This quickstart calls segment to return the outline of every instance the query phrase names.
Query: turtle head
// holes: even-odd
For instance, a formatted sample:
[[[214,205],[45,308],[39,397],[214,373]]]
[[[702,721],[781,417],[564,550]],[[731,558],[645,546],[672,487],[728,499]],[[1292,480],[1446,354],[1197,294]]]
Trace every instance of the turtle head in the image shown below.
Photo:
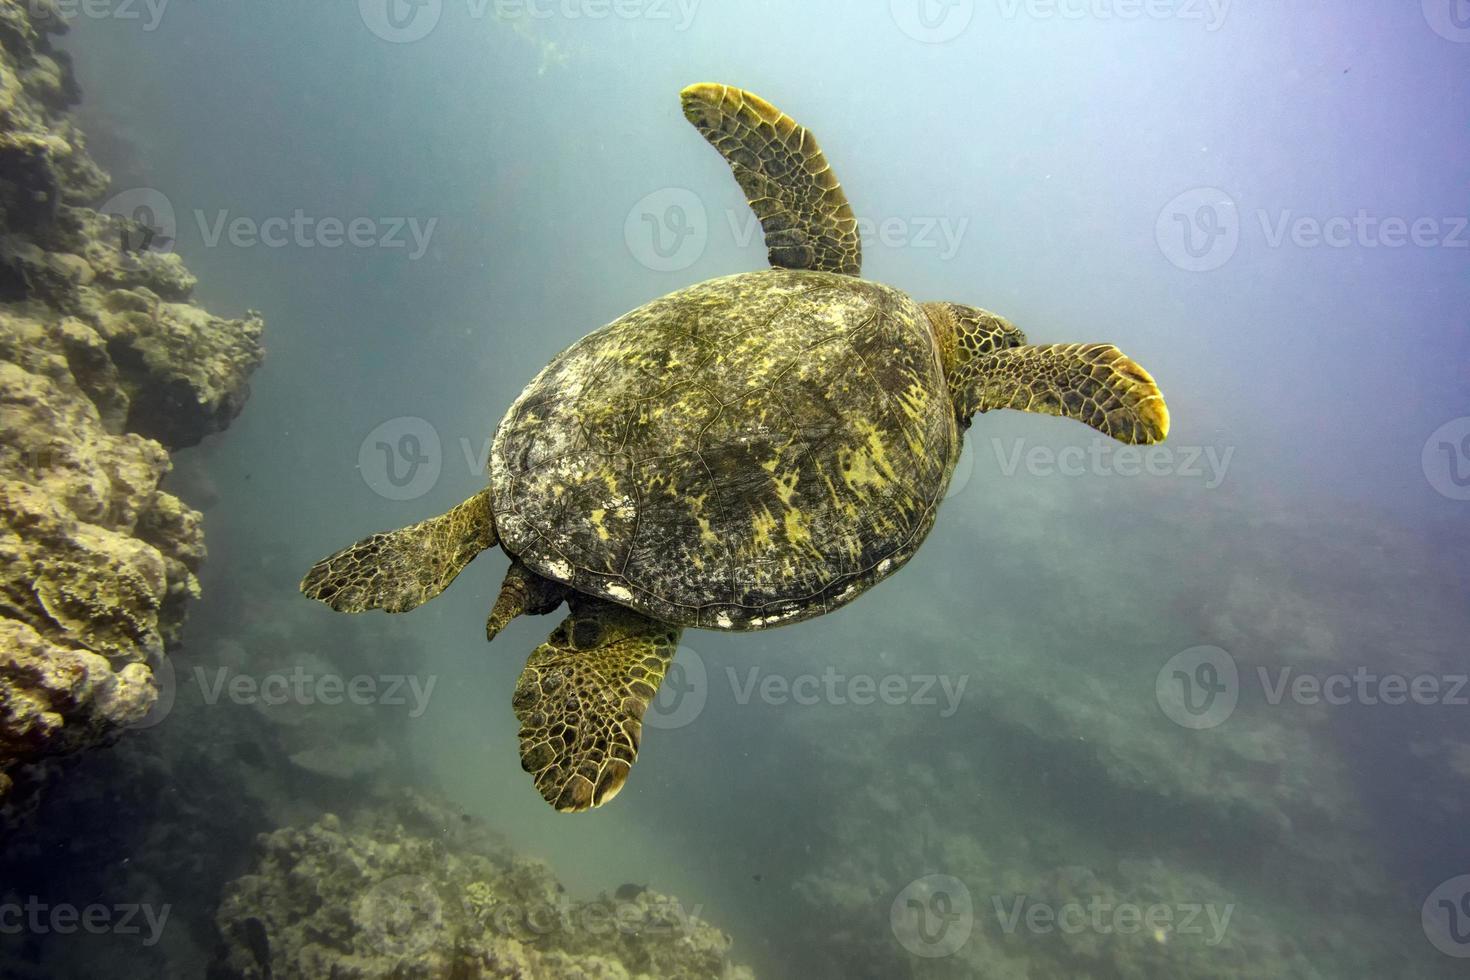
[[[940,347],[947,373],[952,376],[958,366],[977,356],[1026,344],[1025,334],[1003,317],[982,309],[953,303],[927,303],[922,306],[930,320]]]
[[[963,426],[968,428],[971,412],[967,413],[961,408],[973,402],[973,396],[969,390],[973,385],[976,365],[971,362],[1000,350],[1019,347],[1027,343],[1024,333],[1003,317],[980,308],[945,302],[923,304],[922,308],[928,317],[939,349],[946,377],[949,381],[951,397],[955,404]]]
[[[974,413],[1006,408],[1068,417],[1082,422],[1119,441],[1132,444],[1153,444],[1167,437],[1171,420],[1163,397],[1150,373],[1110,344],[1028,345],[1025,335],[1004,318],[984,310],[952,303],[927,303],[922,307],[931,325],[959,425],[966,430]]]

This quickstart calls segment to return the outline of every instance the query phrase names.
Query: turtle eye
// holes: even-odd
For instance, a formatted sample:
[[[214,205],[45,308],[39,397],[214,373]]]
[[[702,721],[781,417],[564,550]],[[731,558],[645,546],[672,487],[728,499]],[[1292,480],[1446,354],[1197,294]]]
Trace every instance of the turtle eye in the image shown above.
[[[597,646],[600,633],[599,624],[593,620],[580,620],[573,625],[572,632],[572,644],[575,649],[583,650]]]
[[[971,307],[959,307],[957,313],[962,339],[961,345],[976,354],[986,354],[996,350],[1012,348],[1024,345],[1026,340],[1025,334],[1003,317],[985,310]]]

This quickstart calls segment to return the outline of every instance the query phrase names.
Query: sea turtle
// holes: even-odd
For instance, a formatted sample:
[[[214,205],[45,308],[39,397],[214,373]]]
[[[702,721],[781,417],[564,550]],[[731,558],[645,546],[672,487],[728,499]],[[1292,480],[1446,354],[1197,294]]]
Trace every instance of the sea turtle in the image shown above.
[[[495,434],[487,488],[440,517],[367,539],[316,564],[302,581],[302,591],[338,610],[405,612],[438,595],[478,553],[499,543],[512,561],[486,626],[490,639],[519,614],[547,614],[567,602],[570,614],[532,654],[513,695],[523,767],[558,811],[582,811],[608,802],[622,788],[638,753],[642,722],[686,627],[744,632],[810,619],[844,605],[907,563],[931,529],[974,413],[1005,407],[1074,418],[1126,443],[1154,443],[1166,437],[1170,418],[1151,375],[1111,345],[1030,346],[1021,331],[997,314],[953,303],[919,303],[897,289],[860,278],[860,237],[851,207],[811,133],[759,97],[721,84],[697,84],[682,92],[684,114],[725,158],[762,225],[772,268],[708,281],[656,300],[593,332],[556,357],[514,402]]]

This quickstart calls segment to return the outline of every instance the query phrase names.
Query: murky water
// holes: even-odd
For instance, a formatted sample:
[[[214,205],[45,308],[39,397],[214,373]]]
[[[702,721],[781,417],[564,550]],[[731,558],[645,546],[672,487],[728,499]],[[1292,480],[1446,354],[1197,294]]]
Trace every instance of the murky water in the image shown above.
[[[173,706],[160,722],[79,763],[9,850],[0,900],[173,907],[158,935],[29,927],[0,935],[0,976],[200,976],[218,956],[215,910],[227,882],[259,868],[258,833],[368,811],[411,786],[548,863],[573,896],[633,885],[667,893],[734,938],[730,958],[764,977],[1354,977],[1455,975],[1470,952],[1465,544],[1470,454],[1465,119],[1470,93],[1470,26],[1451,0],[1372,11],[1333,4],[923,2],[790,4],[672,0],[292,4],[243,1],[78,11],[66,40],[85,96],[76,113],[116,191],[146,189],[211,310],[265,315],[268,356],[233,427],[175,458],[174,491],[204,511],[210,553],[173,670]],[[865,275],[914,295],[997,310],[1039,343],[1113,342],[1147,367],[1167,396],[1174,426],[1162,447],[1130,450],[1072,421],[1011,412],[978,416],[934,533],[904,571],[833,615],[754,635],[685,631],[625,791],[593,814],[556,814],[522,773],[511,696],[526,659],[560,617],[518,619],[487,647],[481,629],[509,560],[482,555],[441,598],[405,616],[341,617],[299,596],[296,583],[314,561],[357,538],[442,513],[484,487],[488,439],[523,386],[562,348],[633,307],[700,280],[765,267],[762,236],[727,168],[680,115],[679,90],[706,79],[757,91],[816,133],[862,224]]]

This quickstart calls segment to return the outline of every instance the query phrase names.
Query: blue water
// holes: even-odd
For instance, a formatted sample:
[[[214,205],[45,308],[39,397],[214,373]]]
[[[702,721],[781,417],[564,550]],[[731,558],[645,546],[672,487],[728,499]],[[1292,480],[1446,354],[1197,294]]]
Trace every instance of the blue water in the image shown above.
[[[367,671],[435,679],[429,696],[345,736],[387,754],[372,776],[330,784],[344,813],[389,785],[440,793],[587,894],[632,882],[677,895],[734,938],[733,958],[763,977],[1425,977],[1458,975],[1470,950],[1467,701],[1470,318],[1470,12],[1460,0],[1416,4],[951,0],[784,3],[683,0],[316,3],[178,3],[78,16],[67,39],[85,95],[78,114],[115,186],[162,194],[200,303],[228,316],[261,309],[270,353],[233,428],[177,458],[181,495],[207,484],[209,559],[177,671],[183,712],[125,749],[170,761],[218,724],[192,673],[228,665],[249,677],[369,654]],[[483,555],[442,598],[404,617],[347,620],[296,596],[303,570],[353,539],[439,514],[483,487],[486,440],[520,390],[559,350],[622,313],[683,285],[765,265],[765,248],[727,168],[680,115],[679,89],[706,79],[757,91],[814,131],[866,226],[864,275],[915,295],[1000,311],[1038,342],[1110,341],[1147,366],[1168,397],[1174,427],[1161,454],[1128,456],[1077,423],[1011,412],[978,417],[934,535],[904,571],[838,614],[751,636],[689,631],[626,790],[590,816],[553,813],[520,770],[510,696],[525,658],[556,620],[520,619],[487,648],[480,629],[508,560]],[[236,772],[213,756],[202,810],[238,814],[234,839],[190,835],[188,810],[138,801],[134,844],[153,898],[208,892],[249,869],[254,833],[316,818],[321,796],[290,792],[290,760],[244,755]],[[156,950],[110,936],[79,954],[58,936],[31,938],[57,975],[201,975],[213,947],[211,909],[181,901],[173,935]],[[88,890],[87,833],[118,840],[105,799],[90,799],[65,820],[77,844],[46,888]],[[235,852],[200,881],[142,841]],[[408,433],[430,472],[409,479]]]

